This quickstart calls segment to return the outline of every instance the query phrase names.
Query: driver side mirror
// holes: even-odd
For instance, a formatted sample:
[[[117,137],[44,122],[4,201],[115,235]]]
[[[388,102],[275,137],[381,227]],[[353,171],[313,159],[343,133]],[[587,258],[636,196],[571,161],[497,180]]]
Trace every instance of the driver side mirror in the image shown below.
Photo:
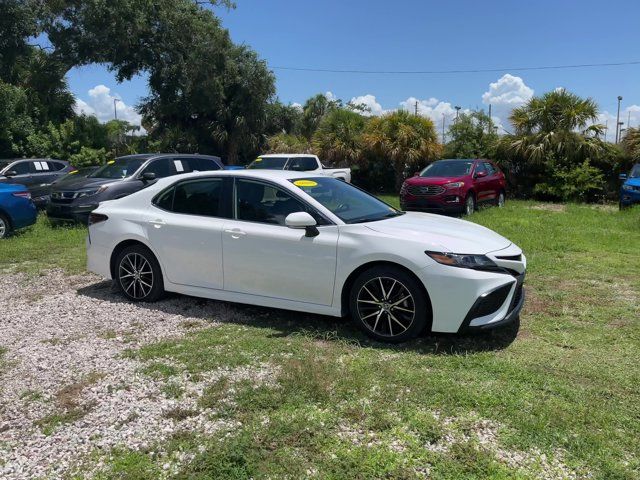
[[[420,176],[420,172],[416,172],[415,171],[414,176]]]
[[[474,178],[482,178],[487,176],[487,172],[485,171],[480,171],[475,173]]]
[[[627,180],[627,174],[620,174],[619,176],[619,180]]]
[[[314,237],[320,234],[317,228],[317,222],[309,213],[305,212],[295,212],[288,215],[285,219],[285,225],[290,228],[295,229],[305,229],[306,233],[304,234],[308,237]]]
[[[12,170],[7,172],[3,175],[8,178],[9,178],[17,176],[19,174],[16,171]]]
[[[145,172],[144,174],[143,172],[141,179],[145,182],[150,182],[156,180],[156,174],[152,172]]]

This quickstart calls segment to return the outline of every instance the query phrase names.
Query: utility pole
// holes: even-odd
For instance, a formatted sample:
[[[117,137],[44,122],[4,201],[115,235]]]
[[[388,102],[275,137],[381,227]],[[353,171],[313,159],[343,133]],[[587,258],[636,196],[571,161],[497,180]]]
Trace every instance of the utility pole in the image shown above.
[[[442,117],[442,143],[444,146],[445,142],[445,115],[443,112]]]
[[[117,122],[117,114],[116,103],[121,100],[114,98],[113,102],[114,104],[114,118]]]
[[[455,122],[457,124],[459,117],[459,112],[461,108],[460,106],[455,106],[456,113]]]
[[[488,113],[489,120],[488,133],[491,134],[492,126],[492,106],[493,105],[489,104]]]
[[[620,116],[620,108],[621,102],[623,98],[622,96],[618,96],[617,98],[618,100],[617,109],[616,130],[615,143],[618,144],[619,140]]]
[[[627,129],[630,129],[631,127],[630,120],[631,112],[629,109],[628,114]]]
[[[415,106],[415,116],[418,116],[418,102],[416,99]]]
[[[605,121],[605,125],[604,129],[605,133],[604,135],[605,135],[604,141],[607,142],[608,125],[608,120]]]

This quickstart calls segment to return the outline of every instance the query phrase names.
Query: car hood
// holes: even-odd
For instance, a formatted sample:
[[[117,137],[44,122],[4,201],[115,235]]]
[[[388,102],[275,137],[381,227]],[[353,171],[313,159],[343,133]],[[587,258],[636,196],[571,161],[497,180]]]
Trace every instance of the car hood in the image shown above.
[[[4,184],[0,183],[0,192],[18,192],[27,191],[27,187],[23,185],[17,184]]]
[[[121,181],[121,180],[98,178],[89,178],[85,175],[70,174],[55,182],[52,186],[52,191],[69,191],[82,190],[93,187],[98,187],[103,185],[110,184]]]
[[[416,212],[408,212],[400,216],[367,224],[368,229],[399,238],[415,240],[424,242],[425,250],[441,251],[453,253],[472,254],[484,254],[506,248],[511,245],[510,241],[490,229],[474,223],[454,218],[432,214]]]
[[[406,182],[409,185],[442,185],[453,182],[462,181],[466,176],[440,177],[421,177],[415,176],[407,179]]]
[[[627,180],[626,180],[625,184],[628,185],[640,187],[640,177],[636,177],[634,178],[630,178]]]

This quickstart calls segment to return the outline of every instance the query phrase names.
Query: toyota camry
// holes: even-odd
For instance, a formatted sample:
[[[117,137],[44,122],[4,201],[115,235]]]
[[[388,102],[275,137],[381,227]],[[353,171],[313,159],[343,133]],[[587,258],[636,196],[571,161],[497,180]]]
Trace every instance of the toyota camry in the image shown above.
[[[165,292],[335,316],[351,316],[357,325],[376,340],[403,342],[423,332],[462,332],[492,328],[516,321],[524,301],[523,284],[527,262],[521,249],[495,232],[472,222],[425,213],[400,211],[354,186],[331,177],[287,171],[250,170],[203,172],[162,179],[125,198],[101,203],[89,216],[88,269],[114,281],[129,300],[151,302],[160,299]]]

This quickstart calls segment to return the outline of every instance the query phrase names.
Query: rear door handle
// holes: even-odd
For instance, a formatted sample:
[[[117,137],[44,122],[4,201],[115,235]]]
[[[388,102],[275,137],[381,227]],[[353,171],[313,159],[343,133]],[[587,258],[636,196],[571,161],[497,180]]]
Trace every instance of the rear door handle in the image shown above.
[[[232,236],[232,238],[236,238],[236,239],[246,235],[246,232],[243,231],[239,229],[225,229],[224,231]]]

